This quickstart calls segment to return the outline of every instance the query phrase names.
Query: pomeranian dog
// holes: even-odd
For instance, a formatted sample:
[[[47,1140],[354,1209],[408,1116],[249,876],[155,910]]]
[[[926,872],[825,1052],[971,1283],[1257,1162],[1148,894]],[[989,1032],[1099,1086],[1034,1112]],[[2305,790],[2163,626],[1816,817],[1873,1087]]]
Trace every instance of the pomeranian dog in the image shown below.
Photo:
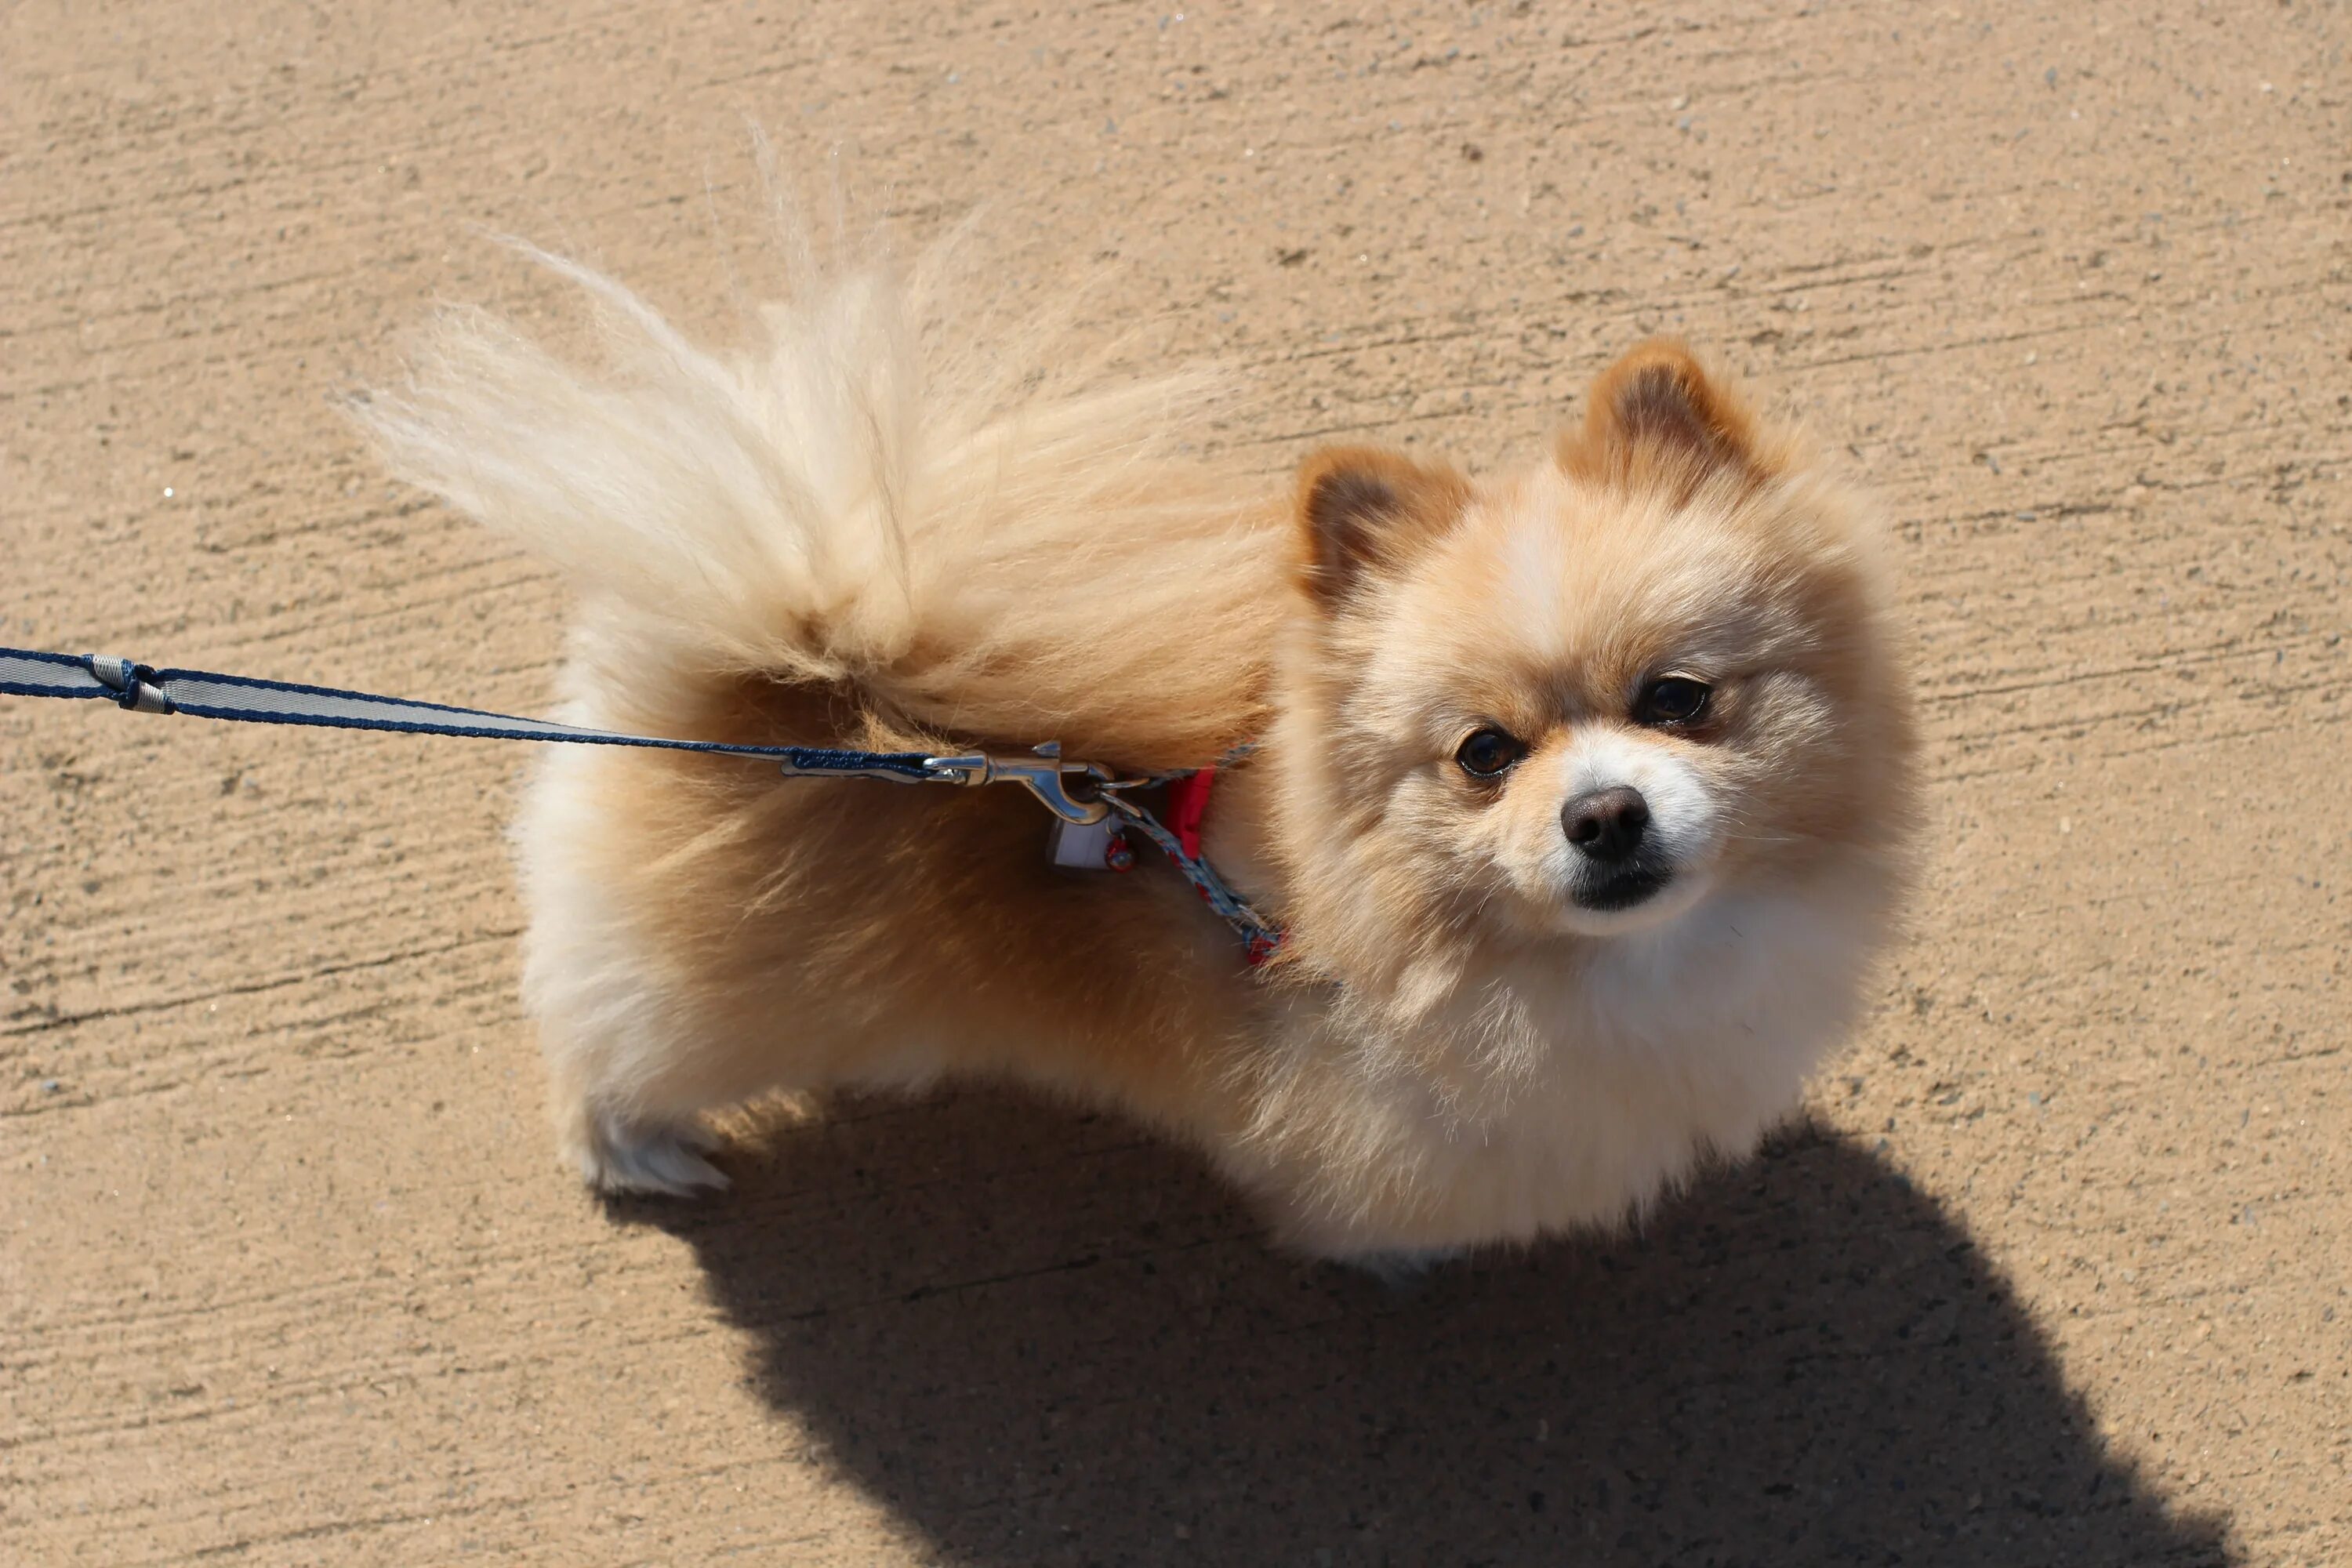
[[[1216,774],[1205,857],[1285,937],[1263,965],[1155,854],[1125,877],[1050,865],[1046,816],[1025,792],[789,780],[744,759],[596,747],[549,747],[516,833],[529,911],[525,988],[548,1060],[561,1152],[599,1190],[676,1193],[723,1185],[704,1115],[776,1092],[1008,1079],[1130,1115],[1201,1151],[1255,1202],[1281,1242],[1312,1255],[1388,1263],[1625,1220],[1711,1155],[1739,1155],[1795,1104],[1807,1072],[1850,1026],[1902,892],[1915,815],[1914,718],[1872,510],[1804,445],[1672,342],[1636,346],[1592,384],[1580,421],[1526,468],[1490,477],[1376,447],[1308,455],[1287,495],[1219,479],[1175,450],[1197,417],[1181,384],[1111,386],[1025,334],[961,345],[919,269],[839,274],[765,313],[749,351],[706,353],[616,284],[554,260],[593,300],[607,357],[584,370],[477,314],[443,321],[406,387],[362,408],[396,470],[553,561],[577,591],[561,717],[597,728],[744,743],[1022,753],[1038,742],[1139,775],[1205,766],[1246,741],[1248,761]]]

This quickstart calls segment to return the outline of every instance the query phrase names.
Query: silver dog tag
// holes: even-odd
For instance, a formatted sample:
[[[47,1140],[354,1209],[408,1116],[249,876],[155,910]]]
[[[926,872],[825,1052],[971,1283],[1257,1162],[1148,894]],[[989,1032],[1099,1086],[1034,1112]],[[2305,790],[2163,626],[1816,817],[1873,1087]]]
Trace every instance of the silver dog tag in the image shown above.
[[[1108,818],[1096,823],[1080,825],[1058,819],[1054,823],[1050,843],[1051,864],[1078,869],[1124,871],[1133,864],[1133,853],[1116,822]]]

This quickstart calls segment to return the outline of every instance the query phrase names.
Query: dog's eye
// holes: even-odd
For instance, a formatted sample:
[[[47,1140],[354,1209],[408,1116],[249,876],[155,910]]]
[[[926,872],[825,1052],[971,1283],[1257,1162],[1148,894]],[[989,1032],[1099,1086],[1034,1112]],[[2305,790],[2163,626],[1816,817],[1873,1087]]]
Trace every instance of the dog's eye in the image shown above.
[[[1454,759],[1464,770],[1476,777],[1490,778],[1501,774],[1525,755],[1526,748],[1518,740],[1499,729],[1486,728],[1472,733],[1458,749]]]
[[[1689,678],[1670,676],[1653,680],[1643,689],[1636,703],[1635,719],[1646,725],[1677,725],[1690,723],[1705,712],[1712,689],[1703,682]]]

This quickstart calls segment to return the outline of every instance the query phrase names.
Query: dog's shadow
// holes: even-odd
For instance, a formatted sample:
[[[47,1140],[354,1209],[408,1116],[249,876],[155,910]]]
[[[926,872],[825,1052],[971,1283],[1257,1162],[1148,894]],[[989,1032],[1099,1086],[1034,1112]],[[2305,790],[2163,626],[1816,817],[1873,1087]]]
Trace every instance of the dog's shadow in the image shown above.
[[[992,1094],[848,1106],[732,1161],[737,1191],[704,1205],[616,1205],[624,1222],[657,1225],[693,1245],[719,1309],[753,1337],[751,1385],[814,1436],[830,1462],[957,1563],[1889,1563],[2131,1565],[2229,1562],[2220,1524],[2170,1512],[2103,1443],[2001,1279],[1953,1222],[1883,1160],[1850,1142],[1801,1129],[1664,1207],[1636,1237],[1448,1266],[1407,1289],[1270,1254],[1245,1214],[1192,1162],[1118,1124]]]

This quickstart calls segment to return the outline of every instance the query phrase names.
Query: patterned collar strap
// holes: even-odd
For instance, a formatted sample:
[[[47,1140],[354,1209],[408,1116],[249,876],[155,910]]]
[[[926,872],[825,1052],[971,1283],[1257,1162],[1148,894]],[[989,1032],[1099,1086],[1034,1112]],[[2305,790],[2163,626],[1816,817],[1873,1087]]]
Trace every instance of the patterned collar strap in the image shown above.
[[[1261,916],[1239,895],[1202,853],[1200,832],[1217,768],[1213,766],[1168,777],[1168,823],[1164,823],[1120,790],[1105,791],[1115,818],[1141,833],[1161,849],[1214,912],[1242,939],[1247,961],[1254,966],[1266,963],[1281,950],[1286,935],[1283,928]]]

